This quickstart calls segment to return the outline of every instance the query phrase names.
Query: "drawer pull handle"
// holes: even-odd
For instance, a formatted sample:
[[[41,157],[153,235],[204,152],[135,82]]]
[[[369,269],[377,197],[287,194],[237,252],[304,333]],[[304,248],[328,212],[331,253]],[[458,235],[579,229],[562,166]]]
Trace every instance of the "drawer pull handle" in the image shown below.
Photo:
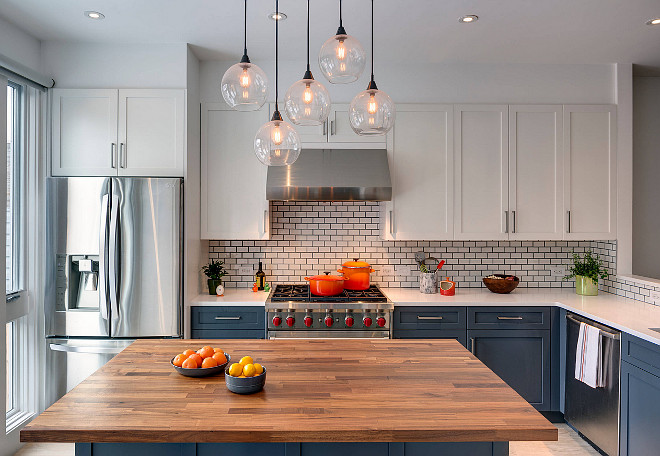
[[[215,320],[239,320],[242,318],[239,316],[229,317],[225,317],[217,316],[216,315]]]
[[[418,314],[417,319],[420,320],[441,320],[444,318],[441,316],[419,316]]]
[[[519,316],[498,316],[497,319],[500,320],[523,320],[523,317]]]

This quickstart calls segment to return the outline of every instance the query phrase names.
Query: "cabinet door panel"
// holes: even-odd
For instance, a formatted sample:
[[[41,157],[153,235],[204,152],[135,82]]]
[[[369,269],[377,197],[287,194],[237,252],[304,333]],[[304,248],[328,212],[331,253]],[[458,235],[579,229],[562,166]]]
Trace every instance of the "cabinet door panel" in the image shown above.
[[[377,144],[381,144],[384,149],[386,145],[386,136],[375,135],[369,136],[359,136],[351,128],[349,117],[349,104],[333,104],[328,120],[328,143],[356,143],[371,144],[371,147],[377,147]]]
[[[185,111],[184,106],[184,90],[119,90],[119,129],[120,157],[119,176],[167,176],[176,177],[183,176]]]
[[[616,114],[614,106],[602,105],[564,106],[564,131],[565,175],[564,188],[565,208],[571,214],[566,216],[565,239],[616,239]]]
[[[660,421],[660,378],[624,361],[621,365],[621,410],[620,433],[620,456],[644,456],[658,453],[660,446],[660,435],[657,431],[657,425]]]
[[[508,208],[508,152],[507,105],[455,105],[454,110],[455,176],[455,202],[454,206],[455,216],[455,239],[486,240],[501,240],[508,239],[506,212]]]
[[[117,175],[116,163],[117,155],[117,109],[118,91],[111,89],[53,89],[52,94],[52,176],[112,176]]]
[[[453,231],[453,153],[452,149],[453,119],[451,106],[435,105],[405,105],[399,107],[397,118],[392,137],[392,145],[390,152],[391,173],[393,181],[392,222],[390,232],[393,239],[402,240],[443,240],[452,239]]]
[[[510,239],[528,240],[547,239],[563,239],[562,163],[563,159],[562,146],[562,106],[509,106],[509,183]]]
[[[254,153],[253,138],[260,127],[269,120],[268,110],[245,112],[234,111],[223,103],[209,103],[202,106],[202,118],[201,233],[202,239],[249,240],[267,239],[268,235],[268,203],[266,199],[266,175],[267,167],[260,163]]]

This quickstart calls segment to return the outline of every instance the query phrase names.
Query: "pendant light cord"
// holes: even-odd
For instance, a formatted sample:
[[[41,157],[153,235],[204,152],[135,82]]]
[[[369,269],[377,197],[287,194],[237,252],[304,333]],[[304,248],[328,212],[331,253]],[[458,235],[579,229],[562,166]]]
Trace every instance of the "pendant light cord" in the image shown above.
[[[245,0],[244,5],[244,54],[247,55],[247,5],[247,0]]]
[[[279,19],[275,20],[276,28],[276,51],[275,74],[276,78],[275,85],[275,93],[276,97],[275,102],[275,112],[279,111],[278,108],[278,78],[279,46]],[[276,19],[279,15],[279,0],[276,0]]]
[[[374,0],[371,0],[371,55],[371,79],[373,82],[374,78],[374,24]]]
[[[341,29],[343,27],[342,20],[342,0],[339,0],[339,14],[340,23],[339,25]]]
[[[310,0],[307,0],[307,71],[310,71],[310,25],[309,27],[310,21]]]

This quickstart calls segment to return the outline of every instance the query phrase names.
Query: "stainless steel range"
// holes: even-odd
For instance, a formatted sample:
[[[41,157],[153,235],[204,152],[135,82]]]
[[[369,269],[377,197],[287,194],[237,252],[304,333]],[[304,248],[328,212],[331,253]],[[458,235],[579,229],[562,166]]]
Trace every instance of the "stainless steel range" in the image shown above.
[[[271,292],[266,302],[268,333],[269,339],[280,338],[389,338],[393,303],[374,285],[363,291],[355,291],[345,290],[341,295],[325,297],[311,295],[309,285],[277,285]]]

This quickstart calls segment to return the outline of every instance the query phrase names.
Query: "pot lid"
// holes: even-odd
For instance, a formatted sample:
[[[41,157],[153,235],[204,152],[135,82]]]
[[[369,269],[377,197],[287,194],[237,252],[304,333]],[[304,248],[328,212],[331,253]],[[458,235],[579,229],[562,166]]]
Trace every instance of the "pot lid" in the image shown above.
[[[334,281],[344,281],[345,279],[344,277],[335,275],[330,275],[330,272],[324,272],[324,275],[318,275],[311,277],[305,279],[307,279],[311,280]]]
[[[360,259],[356,258],[352,260],[354,261],[349,261],[345,262],[342,266],[348,268],[371,268],[370,264],[364,261],[360,261],[358,260]]]

